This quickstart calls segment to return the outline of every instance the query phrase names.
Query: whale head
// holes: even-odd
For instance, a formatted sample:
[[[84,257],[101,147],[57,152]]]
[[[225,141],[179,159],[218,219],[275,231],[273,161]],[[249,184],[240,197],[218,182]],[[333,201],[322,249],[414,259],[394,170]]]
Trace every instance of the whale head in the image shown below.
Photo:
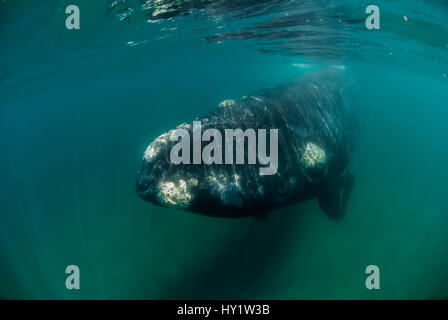
[[[138,173],[136,185],[139,196],[150,202],[161,206],[185,210],[189,208],[194,197],[198,184],[198,178],[193,172],[189,172],[185,166],[172,164],[170,160],[170,150],[175,143],[172,142],[175,129],[161,135],[149,144],[144,153],[142,166]],[[187,130],[190,125],[183,125],[178,127]]]

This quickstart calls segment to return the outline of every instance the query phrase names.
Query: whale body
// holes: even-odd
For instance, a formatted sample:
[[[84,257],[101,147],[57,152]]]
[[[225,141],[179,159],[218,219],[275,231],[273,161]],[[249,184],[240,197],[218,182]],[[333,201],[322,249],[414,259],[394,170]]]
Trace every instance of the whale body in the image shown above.
[[[157,205],[184,210],[210,216],[233,218],[252,216],[262,218],[272,210],[317,197],[321,209],[332,219],[340,219],[344,215],[354,182],[354,178],[348,168],[356,140],[357,124],[352,104],[351,86],[342,70],[335,67],[323,70],[312,71],[285,85],[261,90],[238,100],[225,100],[212,112],[196,121],[201,121],[202,129],[211,128],[217,129],[224,136],[225,129],[256,129],[278,129],[278,167],[274,174],[260,175],[261,163],[251,164],[215,164],[173,164],[170,160],[170,151],[177,142],[172,139],[173,130],[163,134],[154,140],[145,151],[141,168],[138,173],[136,185],[137,191],[141,198]],[[189,137],[193,139],[193,127],[190,123],[177,126],[189,133]],[[247,158],[247,143],[244,151]],[[208,144],[202,141],[202,146]]]

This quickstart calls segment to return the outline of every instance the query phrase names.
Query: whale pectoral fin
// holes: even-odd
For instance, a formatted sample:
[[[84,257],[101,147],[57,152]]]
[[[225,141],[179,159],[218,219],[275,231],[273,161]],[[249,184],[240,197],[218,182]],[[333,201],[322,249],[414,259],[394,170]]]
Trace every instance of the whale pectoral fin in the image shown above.
[[[342,219],[345,214],[346,209],[349,197],[354,184],[354,175],[349,173],[344,174],[344,175],[332,178],[330,178],[323,183],[319,190],[318,197],[318,201],[321,209],[326,213],[329,218],[334,220],[338,220]]]

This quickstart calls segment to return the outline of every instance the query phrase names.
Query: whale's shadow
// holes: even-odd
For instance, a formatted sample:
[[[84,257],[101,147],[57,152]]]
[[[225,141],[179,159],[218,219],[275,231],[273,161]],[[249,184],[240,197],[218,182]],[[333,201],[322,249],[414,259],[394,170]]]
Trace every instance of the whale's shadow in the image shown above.
[[[263,277],[271,272],[276,264],[281,264],[288,255],[284,254],[290,245],[288,241],[288,236],[294,229],[296,233],[303,219],[300,212],[304,205],[301,204],[272,212],[272,216],[261,222],[252,224],[239,236],[230,238],[228,244],[219,248],[214,256],[205,264],[201,264],[193,271],[184,275],[182,280],[168,284],[160,294],[159,299],[241,299],[270,298],[263,295],[265,282]]]

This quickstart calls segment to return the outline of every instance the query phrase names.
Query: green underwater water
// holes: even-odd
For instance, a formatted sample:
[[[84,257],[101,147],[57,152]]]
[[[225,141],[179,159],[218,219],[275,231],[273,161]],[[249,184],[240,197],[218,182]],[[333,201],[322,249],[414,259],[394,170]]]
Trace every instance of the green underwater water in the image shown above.
[[[395,21],[401,14],[399,5],[383,13],[382,30],[388,49],[361,41],[366,33],[352,36],[362,44],[346,51],[359,50],[362,55],[327,59],[308,55],[273,54],[252,50],[253,40],[203,43],[197,33],[183,34],[180,30],[208,28],[211,22],[185,17],[174,35],[160,39],[161,29],[174,23],[146,24],[136,18],[123,24],[105,15],[104,2],[73,1],[19,2],[3,1],[0,5],[0,37],[2,41],[0,81],[0,297],[27,299],[339,299],[409,299],[448,298],[448,146],[447,40],[433,30],[442,30],[448,14],[446,6],[436,0],[431,2],[440,20],[431,20],[435,26],[429,26],[422,21],[410,27]],[[343,66],[356,82],[356,107],[360,121],[360,133],[355,154],[350,166],[356,180],[345,218],[337,222],[327,219],[315,199],[275,211],[262,223],[250,218],[234,220],[212,218],[155,206],[140,199],[135,191],[135,180],[145,148],[154,138],[179,124],[211,111],[224,99],[236,99],[257,90],[286,82],[309,70],[335,64]],[[82,18],[80,31],[65,30],[65,6],[72,3],[80,5]],[[72,291],[65,289],[65,267],[72,264],[79,266],[81,274],[81,289]],[[366,290],[365,267],[374,264],[381,269],[381,290]],[[424,11],[401,2],[409,19]],[[143,42],[133,47],[128,41]],[[418,1],[406,2],[418,6]]]

